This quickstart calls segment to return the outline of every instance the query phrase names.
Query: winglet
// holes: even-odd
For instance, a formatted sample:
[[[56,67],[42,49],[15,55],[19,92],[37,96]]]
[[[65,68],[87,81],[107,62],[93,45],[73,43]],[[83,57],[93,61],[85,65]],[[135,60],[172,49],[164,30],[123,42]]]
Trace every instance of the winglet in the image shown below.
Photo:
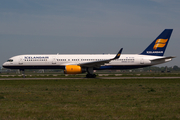
[[[121,48],[114,58],[110,60],[114,60],[119,58],[122,52],[123,48]]]

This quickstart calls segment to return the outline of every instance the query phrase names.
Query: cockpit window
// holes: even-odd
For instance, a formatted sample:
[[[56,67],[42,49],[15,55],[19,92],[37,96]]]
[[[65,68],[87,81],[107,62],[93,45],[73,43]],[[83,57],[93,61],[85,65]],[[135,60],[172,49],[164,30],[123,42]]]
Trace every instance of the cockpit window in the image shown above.
[[[12,61],[14,60],[11,59],[7,60],[7,62],[14,62]]]

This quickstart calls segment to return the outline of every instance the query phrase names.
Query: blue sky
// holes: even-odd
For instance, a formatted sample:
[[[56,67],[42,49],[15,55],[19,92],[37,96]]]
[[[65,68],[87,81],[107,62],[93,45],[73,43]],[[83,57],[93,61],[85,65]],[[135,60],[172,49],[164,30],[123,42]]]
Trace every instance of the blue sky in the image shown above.
[[[10,57],[21,54],[54,54],[58,53],[62,54],[79,53],[117,53],[120,48],[123,47],[123,53],[129,54],[130,53],[141,53],[164,29],[169,28],[174,29],[173,33],[165,54],[167,56],[178,56],[173,61],[160,66],[172,66],[176,65],[180,66],[179,58],[180,54],[180,40],[179,32],[180,30],[180,0],[135,0],[137,1],[129,0],[90,0],[60,0],[62,1],[54,0],[1,0],[0,3],[0,53],[1,57],[0,62],[1,65]]]

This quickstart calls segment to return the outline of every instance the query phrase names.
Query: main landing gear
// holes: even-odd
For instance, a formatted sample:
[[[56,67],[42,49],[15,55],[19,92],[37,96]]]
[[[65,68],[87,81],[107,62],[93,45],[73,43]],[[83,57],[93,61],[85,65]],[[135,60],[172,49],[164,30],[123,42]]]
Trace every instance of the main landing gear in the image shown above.
[[[87,68],[88,75],[87,73],[86,78],[95,78],[96,76],[97,75],[93,74],[93,68]]]
[[[94,74],[88,74],[87,73],[86,78],[96,78],[96,75]]]
[[[25,74],[25,70],[24,69],[20,69],[20,71],[22,74],[23,78],[26,78]]]

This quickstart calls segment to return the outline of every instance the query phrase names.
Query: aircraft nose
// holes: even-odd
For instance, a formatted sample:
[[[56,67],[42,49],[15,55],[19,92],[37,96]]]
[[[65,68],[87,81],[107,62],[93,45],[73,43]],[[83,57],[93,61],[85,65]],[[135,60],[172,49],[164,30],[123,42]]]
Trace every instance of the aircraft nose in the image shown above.
[[[6,61],[5,64],[4,62],[2,66],[5,68],[7,65]]]

